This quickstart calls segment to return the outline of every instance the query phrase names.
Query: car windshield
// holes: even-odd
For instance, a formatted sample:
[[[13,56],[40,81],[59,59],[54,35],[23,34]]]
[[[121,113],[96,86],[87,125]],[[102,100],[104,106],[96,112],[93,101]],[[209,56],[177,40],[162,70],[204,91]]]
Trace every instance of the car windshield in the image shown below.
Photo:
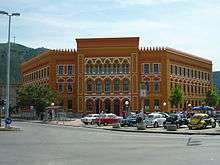
[[[90,114],[85,117],[94,117]]]
[[[195,115],[191,118],[194,119],[200,119],[204,117],[199,115]]]
[[[154,118],[154,115],[148,115],[147,118]]]

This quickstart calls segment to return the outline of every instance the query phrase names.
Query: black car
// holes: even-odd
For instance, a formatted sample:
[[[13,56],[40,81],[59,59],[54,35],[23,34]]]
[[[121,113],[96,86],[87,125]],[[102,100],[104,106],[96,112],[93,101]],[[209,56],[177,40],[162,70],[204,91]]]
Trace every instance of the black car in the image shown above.
[[[165,123],[164,121],[163,125],[165,129],[167,128],[167,124],[176,124],[177,128],[180,128],[180,126],[185,125],[189,124],[188,123],[188,120],[186,116],[184,114],[180,113],[173,113],[168,115],[170,116],[168,118],[167,116]]]
[[[122,118],[121,125],[122,126],[136,126],[137,122],[137,115],[135,114],[131,115],[130,115],[123,119]]]

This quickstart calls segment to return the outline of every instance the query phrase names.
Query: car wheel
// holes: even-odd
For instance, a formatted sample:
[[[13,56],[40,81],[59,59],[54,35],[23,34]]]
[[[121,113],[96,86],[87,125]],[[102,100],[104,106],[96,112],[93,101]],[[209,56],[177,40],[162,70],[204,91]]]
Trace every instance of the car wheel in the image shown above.
[[[89,124],[94,125],[94,121],[90,121],[92,122]]]
[[[154,128],[160,127],[159,126],[157,122],[156,121],[153,126],[154,126]]]
[[[109,123],[104,123],[104,126],[107,126],[108,124]]]
[[[216,126],[216,122],[212,123],[212,128],[215,128]]]

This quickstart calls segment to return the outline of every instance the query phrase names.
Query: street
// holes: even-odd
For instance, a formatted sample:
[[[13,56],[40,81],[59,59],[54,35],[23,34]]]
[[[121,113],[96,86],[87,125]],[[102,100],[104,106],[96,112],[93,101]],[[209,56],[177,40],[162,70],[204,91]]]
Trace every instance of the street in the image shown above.
[[[149,164],[157,165],[162,164],[177,165],[191,165],[195,164],[206,165],[217,165],[220,161],[220,136],[204,136],[174,135],[170,135],[139,133],[113,132],[106,130],[99,130],[95,129],[57,126],[23,122],[18,122],[14,124],[22,129],[22,131],[14,132],[0,132],[0,165],[102,165],[124,165],[136,165]]]

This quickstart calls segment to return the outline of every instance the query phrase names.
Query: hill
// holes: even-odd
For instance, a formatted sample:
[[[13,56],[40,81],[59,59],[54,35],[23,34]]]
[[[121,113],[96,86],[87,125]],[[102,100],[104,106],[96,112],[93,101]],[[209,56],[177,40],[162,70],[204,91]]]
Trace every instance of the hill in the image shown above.
[[[213,72],[213,82],[220,91],[220,71],[215,71],[217,72]]]
[[[21,79],[20,68],[21,63],[33,57],[34,56],[38,55],[38,54],[48,50],[49,49],[43,48],[39,48],[35,49],[24,46],[19,44],[11,43],[11,68],[10,72],[11,74],[10,80],[12,81],[10,83],[16,84],[20,83]],[[8,46],[7,43],[0,43],[0,83],[6,83],[6,79],[7,55],[7,50]]]

